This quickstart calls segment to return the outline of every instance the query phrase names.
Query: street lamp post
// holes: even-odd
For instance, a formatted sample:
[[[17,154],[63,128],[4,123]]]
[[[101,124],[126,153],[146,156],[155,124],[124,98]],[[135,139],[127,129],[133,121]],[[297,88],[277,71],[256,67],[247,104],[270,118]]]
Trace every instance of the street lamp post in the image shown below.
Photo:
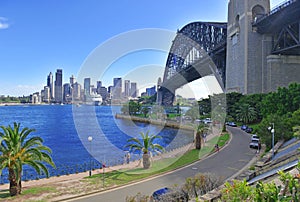
[[[91,176],[92,170],[92,156],[91,151],[92,153],[92,141],[93,139],[91,135],[90,137],[89,135],[88,140],[90,143],[90,165],[89,176]]]
[[[272,124],[272,127],[268,127],[268,129],[272,134],[272,160],[274,157],[274,135],[275,131],[274,127],[274,123],[270,123]]]

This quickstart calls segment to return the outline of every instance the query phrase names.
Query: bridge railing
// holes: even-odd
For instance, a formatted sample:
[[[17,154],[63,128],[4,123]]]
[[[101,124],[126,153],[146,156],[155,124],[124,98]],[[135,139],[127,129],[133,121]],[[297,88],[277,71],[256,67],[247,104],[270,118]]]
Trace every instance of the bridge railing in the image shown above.
[[[258,23],[267,17],[276,13],[280,11],[293,3],[297,2],[298,1],[300,0],[286,0],[274,8],[268,13],[255,20],[254,24]]]

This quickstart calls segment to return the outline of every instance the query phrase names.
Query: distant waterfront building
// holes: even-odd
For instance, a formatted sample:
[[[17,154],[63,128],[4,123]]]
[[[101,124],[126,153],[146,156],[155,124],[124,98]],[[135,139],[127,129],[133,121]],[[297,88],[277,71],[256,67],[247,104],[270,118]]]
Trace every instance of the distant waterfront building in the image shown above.
[[[137,83],[136,82],[132,82],[131,85],[130,91],[130,95],[132,98],[136,98],[138,94],[137,85]]]
[[[47,85],[50,89],[50,99],[54,99],[55,94],[54,93],[54,87],[53,76],[52,72],[50,72],[47,78]]]
[[[102,82],[101,81],[97,81],[97,94],[100,94],[100,90],[102,86]]]
[[[70,84],[72,88],[73,86],[76,82],[76,79],[73,74],[70,78]]]
[[[109,86],[108,89],[108,98],[111,99],[112,98],[112,94],[114,90],[114,87],[113,86]]]
[[[146,88],[146,92],[147,96],[151,96],[155,95],[156,91],[156,86],[154,86],[150,88]]]
[[[39,92],[37,92],[32,95],[31,96],[31,103],[34,104],[40,104],[41,102],[41,97]]]
[[[71,85],[69,83],[65,83],[67,84],[64,84],[63,89],[63,101],[66,103],[68,103],[72,101],[71,90]]]
[[[43,93],[44,91],[43,96],[43,102],[48,103],[50,103],[51,99],[50,88],[49,86],[44,86],[44,88]]]
[[[113,93],[112,95],[113,99],[120,99],[122,94],[122,78],[113,78],[113,87],[114,85]]]
[[[91,92],[90,90],[91,84],[91,79],[89,78],[85,78],[84,81],[84,96],[89,96]]]
[[[56,73],[55,88],[55,102],[58,103],[62,103],[63,101],[63,96],[62,81],[63,76],[62,69],[57,69]]]
[[[130,95],[130,80],[125,80],[124,83],[124,95],[125,97],[129,97]]]
[[[103,101],[107,101],[106,100],[108,97],[108,92],[106,87],[103,86],[99,89],[98,94],[102,95],[101,96]]]
[[[76,82],[77,83],[74,83],[72,90],[72,99],[73,101],[77,101],[81,100],[81,86],[80,84]]]

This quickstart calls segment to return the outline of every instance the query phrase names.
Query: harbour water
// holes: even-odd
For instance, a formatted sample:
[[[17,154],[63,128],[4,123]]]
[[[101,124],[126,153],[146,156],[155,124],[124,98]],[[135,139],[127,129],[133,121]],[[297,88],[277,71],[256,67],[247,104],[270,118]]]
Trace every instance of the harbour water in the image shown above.
[[[33,128],[37,130],[30,135],[39,136],[43,138],[44,144],[52,149],[52,156],[57,168],[55,169],[50,168],[50,175],[55,176],[68,174],[85,171],[89,169],[91,164],[93,168],[100,168],[102,163],[111,166],[124,163],[124,154],[129,150],[125,146],[129,138],[134,137],[139,137],[139,133],[149,131],[149,134],[159,134],[162,138],[156,141],[160,144],[168,151],[185,145],[193,141],[193,135],[191,131],[182,130],[169,128],[142,123],[132,122],[127,120],[115,119],[113,114],[120,113],[121,106],[95,106],[55,105],[21,105],[19,106],[0,106],[0,125],[6,126],[11,125],[15,122],[21,123],[21,127]],[[23,173],[23,180],[28,180],[46,177],[43,175],[39,176],[30,168],[25,166]],[[5,170],[1,176],[0,183],[7,182],[7,176]],[[131,161],[140,158],[140,154],[136,152],[131,154]],[[93,137],[92,141],[88,141],[89,136]]]

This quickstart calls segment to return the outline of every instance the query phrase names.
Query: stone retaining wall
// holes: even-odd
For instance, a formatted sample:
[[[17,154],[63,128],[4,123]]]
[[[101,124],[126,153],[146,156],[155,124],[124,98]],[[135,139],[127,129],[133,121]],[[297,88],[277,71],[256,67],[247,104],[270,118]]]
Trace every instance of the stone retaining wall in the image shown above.
[[[155,125],[163,126],[168,127],[179,129],[189,130],[193,131],[196,129],[192,126],[182,124],[179,122],[174,121],[170,120],[165,120],[153,119],[140,117],[125,115],[121,114],[117,114],[116,113],[115,118],[128,120],[140,122],[147,123]]]

